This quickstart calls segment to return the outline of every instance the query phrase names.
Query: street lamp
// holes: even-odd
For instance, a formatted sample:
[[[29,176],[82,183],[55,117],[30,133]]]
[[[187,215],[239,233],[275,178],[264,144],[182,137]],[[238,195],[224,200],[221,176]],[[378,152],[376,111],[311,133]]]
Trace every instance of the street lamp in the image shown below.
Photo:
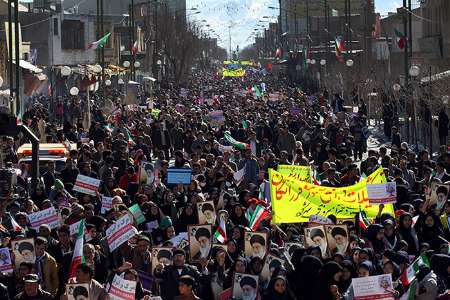
[[[123,64],[124,69],[125,68],[129,68],[130,66],[130,62],[128,61],[124,61]]]
[[[399,92],[401,88],[400,84],[396,83],[393,85],[393,89],[395,92]]]
[[[327,65],[326,64],[326,60],[325,59],[321,59],[320,61],[320,65],[323,66]]]
[[[111,86],[112,83],[111,80],[107,79],[106,81],[105,79],[105,85],[107,86]]]
[[[418,66],[414,65],[412,66],[411,66],[409,70],[409,74],[410,76],[415,78],[415,77],[419,76],[420,72],[420,68]]]
[[[68,76],[70,75],[72,71],[70,67],[68,66],[63,66],[61,69],[61,75],[64,76]]]
[[[346,64],[348,67],[352,67],[354,65],[354,61],[352,59],[348,59],[346,62]]]
[[[139,68],[141,64],[139,63],[141,62],[137,61],[134,63],[134,67],[137,68]]]
[[[118,79],[118,84],[121,85],[125,84],[124,83],[124,80],[121,78]]]
[[[310,62],[311,65],[315,65],[316,64],[316,60],[315,59],[311,59]]]

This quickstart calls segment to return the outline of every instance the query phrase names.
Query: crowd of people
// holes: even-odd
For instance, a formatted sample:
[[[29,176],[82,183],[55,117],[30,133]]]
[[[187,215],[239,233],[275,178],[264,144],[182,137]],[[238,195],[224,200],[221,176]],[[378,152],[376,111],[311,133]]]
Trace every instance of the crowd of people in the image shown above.
[[[242,79],[224,79],[205,73],[194,76],[182,86],[167,85],[145,103],[146,108],[136,105],[119,105],[120,99],[112,98],[113,108],[106,111],[94,105],[91,112],[92,125],[83,129],[82,113],[50,116],[45,105],[34,103],[21,120],[34,128],[41,140],[50,143],[72,143],[78,146],[68,154],[63,170],[58,170],[51,160],[47,164],[37,188],[28,193],[29,170],[26,165],[18,165],[21,172],[13,189],[1,202],[0,247],[10,253],[13,272],[5,272],[0,262],[0,299],[88,299],[97,300],[108,299],[116,276],[135,282],[134,299],[149,299],[159,296],[164,300],[200,299],[207,300],[218,299],[268,300],[353,299],[352,279],[391,273],[393,286],[389,293],[394,300],[404,296],[410,288],[401,277],[418,257],[425,256],[430,263],[420,265],[414,287],[414,300],[449,299],[450,271],[450,203],[448,199],[450,184],[450,154],[447,140],[443,142],[437,157],[425,150],[417,153],[399,136],[398,129],[392,128],[392,143],[368,149],[369,130],[364,99],[356,99],[357,111],[345,106],[342,98],[325,89],[318,93],[303,91],[272,75],[250,75]],[[308,245],[304,233],[309,223],[273,224],[269,215],[254,228],[250,228],[252,215],[259,206],[270,211],[271,203],[261,196],[261,184],[268,180],[268,169],[276,170],[278,165],[310,166],[323,186],[334,187],[352,186],[381,166],[388,181],[397,183],[397,198],[394,215],[383,212],[384,206],[380,204],[378,217],[364,230],[356,219],[345,221],[346,229],[331,231],[338,244],[334,253],[318,245]],[[134,204],[139,204],[144,220],[134,220],[135,234],[112,250],[107,235],[107,230],[128,213]],[[78,240],[71,227],[82,219],[86,228],[82,247],[83,259],[72,273],[75,247]],[[58,211],[59,222],[32,227],[29,216],[52,207]],[[79,174],[101,181],[95,194],[81,192],[75,187]],[[8,155],[2,157],[5,165],[18,162],[15,154],[20,138],[2,140]],[[170,169],[192,169],[190,183],[175,184],[170,179]],[[104,209],[102,197],[112,197],[111,207]],[[80,286],[69,290],[66,284],[88,284],[88,292]],[[332,224],[342,224],[334,215],[327,215]],[[310,234],[311,239],[325,238],[321,232]],[[345,237],[353,242],[343,246],[338,242]],[[434,201],[430,195],[434,192],[438,196]]]

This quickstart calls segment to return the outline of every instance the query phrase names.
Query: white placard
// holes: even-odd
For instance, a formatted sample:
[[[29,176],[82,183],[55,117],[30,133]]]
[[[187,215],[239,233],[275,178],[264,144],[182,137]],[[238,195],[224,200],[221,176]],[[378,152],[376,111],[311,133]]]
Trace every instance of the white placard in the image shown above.
[[[112,207],[112,197],[107,197],[103,195],[101,197],[102,199],[101,214],[104,214],[109,211]]]
[[[374,299],[395,300],[391,292],[393,291],[392,278],[392,274],[383,274],[383,275],[355,278],[352,279],[352,283],[354,294],[354,300],[370,300]]]
[[[44,224],[48,224],[51,229],[57,228],[60,224],[60,221],[56,210],[53,206],[49,208],[29,215],[28,214],[28,219],[31,225],[31,226],[34,230],[38,230],[41,225]]]
[[[396,183],[394,182],[386,182],[388,183],[374,184],[367,184],[367,191],[370,205],[371,204],[384,204],[395,203],[397,198],[396,187]]]
[[[138,233],[136,229],[132,225],[134,221],[132,216],[126,214],[113,224],[106,230],[106,234],[110,251],[113,251],[122,244]]]
[[[135,300],[136,281],[125,280],[118,275],[116,274],[113,279],[111,286],[109,290],[109,299],[112,300]]]
[[[84,193],[89,195],[96,196],[101,181],[97,179],[79,174],[77,177],[75,184],[73,188],[73,191],[78,191],[76,192]]]

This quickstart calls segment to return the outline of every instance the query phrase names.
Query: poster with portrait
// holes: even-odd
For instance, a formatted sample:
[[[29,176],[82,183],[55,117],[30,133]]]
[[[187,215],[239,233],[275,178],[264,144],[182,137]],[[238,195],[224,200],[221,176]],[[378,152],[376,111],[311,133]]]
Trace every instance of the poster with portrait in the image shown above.
[[[18,268],[21,262],[29,262],[34,263],[36,258],[35,253],[35,248],[34,239],[30,238],[31,239],[21,239],[12,241],[11,243],[15,259],[15,267]]]
[[[74,283],[76,284],[66,284],[66,290],[67,300],[89,300],[89,284],[80,284]]]
[[[172,263],[172,248],[162,247],[155,247],[151,249],[152,253],[152,275],[155,268],[158,264],[162,264],[165,266],[171,265]]]
[[[0,248],[0,273],[4,273],[8,274],[13,272],[13,268],[11,259],[10,252],[9,248]]]
[[[244,239],[245,237],[245,256],[248,257],[258,257],[262,259],[264,259],[267,249],[267,244],[268,246],[267,240],[268,238],[267,233],[255,232],[245,232]]]
[[[193,262],[199,261],[201,259],[208,258],[209,256],[212,244],[212,225],[189,225],[188,228],[189,237],[188,235],[189,245],[190,261]]]
[[[284,265],[284,260],[278,257],[271,254],[268,254],[265,259],[263,267],[261,274],[261,278],[265,281],[269,281],[275,269]]]
[[[305,242],[307,247],[319,247],[324,258],[328,257],[327,248],[327,241],[325,232],[323,226],[315,226],[313,227],[305,228]]]
[[[383,275],[364,277],[356,278],[352,278],[352,283],[354,294],[354,299],[356,300],[375,299],[394,300],[394,295],[393,297],[392,291],[394,291],[392,281],[392,274],[383,274]]]
[[[348,229],[346,225],[324,225],[327,236],[327,238],[329,253],[332,255],[336,253],[341,253],[339,254],[345,255],[348,249],[349,243],[349,238]]]
[[[216,214],[215,210],[214,201],[207,201],[203,202],[196,203],[197,207],[198,217],[199,224],[209,224],[214,225],[216,222]]]
[[[258,295],[258,275],[253,275],[242,273],[235,273],[233,278],[232,295],[236,300],[253,300],[257,299]]]
[[[436,204],[436,208],[440,210],[442,209],[446,202],[449,196],[450,189],[450,185],[448,184],[442,184],[434,182],[433,182],[431,187],[430,204]]]

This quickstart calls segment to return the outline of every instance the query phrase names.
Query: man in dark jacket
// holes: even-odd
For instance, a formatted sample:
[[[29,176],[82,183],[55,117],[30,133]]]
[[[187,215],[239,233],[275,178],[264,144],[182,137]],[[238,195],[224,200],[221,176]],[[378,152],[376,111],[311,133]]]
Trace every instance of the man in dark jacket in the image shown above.
[[[34,274],[29,274],[24,277],[24,291],[15,296],[14,300],[36,299],[45,300],[49,300],[53,299],[53,298],[50,293],[49,293],[45,291],[40,288],[39,279],[38,275]]]
[[[154,274],[157,279],[159,279],[161,288],[161,295],[162,299],[169,300],[173,300],[178,294],[179,280],[181,276],[188,275],[195,279],[195,282],[200,283],[207,283],[209,276],[206,267],[207,262],[202,264],[203,268],[203,273],[200,273],[196,267],[189,265],[185,264],[185,252],[181,249],[177,249],[173,251],[173,265],[165,266],[162,264],[157,265],[155,268]]]

